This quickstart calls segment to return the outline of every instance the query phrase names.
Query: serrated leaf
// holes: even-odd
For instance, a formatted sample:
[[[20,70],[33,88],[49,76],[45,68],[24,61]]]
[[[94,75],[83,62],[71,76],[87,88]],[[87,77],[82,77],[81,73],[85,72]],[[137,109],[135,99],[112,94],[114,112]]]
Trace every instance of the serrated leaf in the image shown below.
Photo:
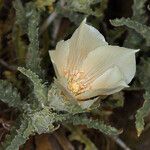
[[[33,126],[35,131],[40,134],[50,132],[52,132],[58,128],[56,127],[52,124],[57,123],[59,122],[60,124],[63,120],[64,121],[70,117],[70,115],[68,114],[58,114],[54,112],[51,112],[49,108],[50,107],[45,107],[45,108],[32,114],[29,114],[29,119],[30,117],[32,122],[32,126]]]
[[[70,21],[75,23],[76,25],[80,25],[80,24],[82,21],[86,16],[85,14],[79,14],[73,11],[71,11],[67,9],[62,9],[61,5],[62,4],[58,1],[57,5],[55,9],[57,13],[64,16],[65,17],[69,18]]]
[[[19,147],[27,141],[29,137],[30,136],[36,133],[40,134],[49,132],[53,132],[54,130],[58,129],[59,126],[58,122],[59,123],[60,123],[70,118],[70,115],[68,114],[58,114],[50,111],[49,108],[50,107],[44,107],[46,108],[39,110],[41,111],[35,111],[31,113],[26,114],[26,112],[21,119],[21,123],[19,127],[20,128],[13,128],[10,135],[6,138],[6,140],[3,145],[3,149],[8,150],[19,150]],[[55,123],[58,124],[58,126],[55,127],[53,124]]]
[[[104,122],[97,120],[93,120],[92,118],[88,118],[84,115],[76,115],[72,117],[71,116],[70,120],[66,120],[69,122],[73,124],[74,125],[85,125],[89,128],[92,128],[97,129],[103,133],[107,135],[117,135],[121,133],[122,132],[116,129],[117,128],[112,127],[109,125],[104,124]]]
[[[35,113],[30,115],[30,117],[32,120],[32,124],[35,130],[38,134],[40,134],[48,132],[53,131],[54,127],[53,124],[54,118],[50,115],[52,115],[49,110],[50,109],[43,109],[43,110],[36,112]]]
[[[147,0],[133,0],[133,3],[132,8],[133,14],[131,18],[131,19],[140,23],[145,24],[148,18],[148,16],[146,14],[145,4]],[[137,48],[141,47],[142,44],[143,46],[143,40],[141,36],[139,35],[141,34],[139,34],[132,29],[129,29],[129,32],[124,42],[124,46],[127,47]]]
[[[145,15],[146,11],[145,8],[145,4],[147,0],[133,0],[133,7],[132,5],[133,14],[132,19],[141,23],[145,23],[148,17]]]
[[[27,57],[26,60],[26,64],[27,68],[32,70],[34,72],[39,75],[42,75],[42,70],[40,66],[41,58],[40,60],[39,47],[39,27],[40,15],[39,11],[37,11],[34,3],[28,3],[26,6],[26,15],[28,19],[28,27],[27,32],[29,39],[30,43],[28,47]]]
[[[112,25],[117,26],[121,26],[125,25],[130,28],[135,30],[137,33],[141,34],[142,37],[143,35],[143,37],[146,41],[147,42],[147,46],[150,46],[150,35],[149,37],[150,33],[150,27],[147,26],[135,21],[130,19],[131,18],[123,18],[119,19],[115,19],[110,21]]]
[[[27,25],[26,20],[27,22],[26,12],[22,4],[21,0],[15,0],[13,3],[13,5],[16,11],[16,23],[20,26],[23,31],[27,33]]]
[[[4,102],[5,103],[6,103],[11,107],[15,107],[20,108],[21,103],[21,99],[20,95],[18,91],[14,86],[13,88],[13,85],[7,81],[4,80],[0,80],[0,100]]]
[[[36,7],[35,3],[31,2],[26,4],[24,8],[20,0],[15,0],[14,5],[15,10],[16,8],[16,23],[21,27],[22,31],[28,34],[28,36],[30,43],[28,47],[28,50],[26,60],[26,65],[28,69],[30,69],[36,73],[36,74],[41,75],[42,75],[42,70],[40,66],[41,58],[40,60],[39,47],[39,29],[40,15],[40,11],[37,10]]]
[[[144,102],[143,106],[138,110],[136,116],[135,115],[136,119],[136,123],[135,121],[136,124],[136,127],[138,136],[140,136],[142,132],[144,129],[145,121],[144,123],[144,118],[149,114],[150,110],[150,93],[146,92],[144,96],[145,101]]]
[[[11,132],[11,135],[7,136],[6,140],[5,141],[2,146],[3,149],[6,150],[19,150],[20,145],[24,144],[29,137],[34,131],[34,129],[30,123],[26,119],[22,119],[21,124],[19,128],[20,129],[13,128]]]
[[[137,111],[136,118],[136,127],[138,134],[139,137],[142,132],[144,128],[145,122],[144,123],[144,118],[149,114],[150,110],[150,86],[148,81],[150,81],[150,59],[146,59],[148,60],[142,60],[142,64],[139,66],[138,70],[139,78],[141,82],[141,83],[145,89],[146,91],[144,95],[145,102],[144,103],[142,107]]]
[[[131,18],[131,19],[140,23],[145,24],[147,20],[148,16],[147,18],[145,7],[145,2],[148,0],[133,0],[133,3],[132,8],[133,14]],[[137,48],[142,47],[143,43],[143,40],[141,35],[133,30],[134,29],[129,29],[128,35],[127,36],[124,42],[124,46],[127,47]]]
[[[43,107],[45,103],[46,104],[47,102],[47,89],[43,83],[42,85],[42,80],[40,79],[38,75],[37,75],[29,69],[26,69],[22,67],[18,67],[18,70],[26,76],[31,80],[34,86],[34,92],[35,96],[37,99],[40,105]]]
[[[83,12],[81,13],[96,15],[94,16],[99,15],[94,11],[92,10],[90,6],[93,4],[97,3],[99,0],[78,0],[74,1],[70,0],[67,0],[66,3],[69,9],[70,9],[77,12]]]
[[[71,21],[75,23],[77,25],[79,25],[86,16],[91,15],[95,16],[100,17],[102,18],[104,14],[104,11],[107,7],[107,2],[109,1],[105,0],[78,0],[74,1],[70,0],[66,0],[64,1],[65,3],[65,10],[63,6],[62,8],[62,4],[59,0],[57,3],[56,9],[55,9],[59,14],[69,18],[70,20]],[[93,9],[92,7],[94,4],[95,8]]]
[[[72,114],[75,114],[80,113],[85,111],[80,107],[76,101],[71,99],[67,99],[66,97],[62,95],[62,91],[57,87],[57,85],[60,86],[57,84],[56,86],[55,83],[54,82],[51,86],[51,88],[48,92],[48,97],[49,107],[54,109],[55,110],[60,111],[64,111],[68,112]]]

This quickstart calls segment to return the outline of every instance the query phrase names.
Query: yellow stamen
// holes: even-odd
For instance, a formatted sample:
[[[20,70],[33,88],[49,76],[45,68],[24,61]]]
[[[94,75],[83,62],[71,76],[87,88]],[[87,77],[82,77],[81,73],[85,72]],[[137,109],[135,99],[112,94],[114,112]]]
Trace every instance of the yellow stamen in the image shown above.
[[[68,83],[68,88],[73,94],[77,95],[82,92],[86,90],[84,89],[87,89],[87,85],[86,85],[82,82],[84,81],[83,76],[84,73],[80,71],[76,70],[72,73],[67,72],[69,71],[64,70],[64,74],[67,79]]]

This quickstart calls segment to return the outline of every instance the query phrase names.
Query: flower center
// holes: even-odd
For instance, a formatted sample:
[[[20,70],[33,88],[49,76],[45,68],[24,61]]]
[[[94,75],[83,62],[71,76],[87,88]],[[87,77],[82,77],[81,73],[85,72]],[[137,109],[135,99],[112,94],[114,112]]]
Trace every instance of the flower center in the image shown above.
[[[75,71],[72,73],[67,72],[69,71],[64,71],[65,73],[65,77],[66,77],[68,82],[68,86],[67,86],[70,91],[75,95],[77,95],[82,92],[85,91],[86,87],[87,89],[87,85],[84,83],[83,82],[84,78],[83,80],[83,75],[84,73],[80,71],[76,71],[78,70]]]
[[[78,93],[81,88],[80,89],[80,84],[76,82],[70,81],[72,82],[68,82],[68,88],[74,93]]]

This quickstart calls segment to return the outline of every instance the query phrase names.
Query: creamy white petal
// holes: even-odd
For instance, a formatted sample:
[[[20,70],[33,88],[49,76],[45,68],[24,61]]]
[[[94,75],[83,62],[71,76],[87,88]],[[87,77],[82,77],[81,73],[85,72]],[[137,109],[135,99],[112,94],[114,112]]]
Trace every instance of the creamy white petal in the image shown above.
[[[78,101],[79,104],[82,108],[83,109],[89,108],[100,98],[95,98],[90,100],[84,101]]]
[[[50,50],[49,53],[52,63],[56,65],[59,75],[62,76],[63,74],[64,69],[67,65],[69,50],[69,42],[67,41],[60,41],[56,46],[56,50]]]
[[[120,91],[124,88],[127,87],[125,82],[124,81],[120,81],[120,83],[118,83],[116,87],[113,88],[103,89],[92,90],[92,89],[78,95],[77,98],[78,99],[80,100],[87,99],[97,96],[104,95],[109,95]]]
[[[131,81],[135,74],[136,69],[135,54],[136,51],[132,49],[125,48],[117,46],[102,46],[89,53],[83,64],[81,68],[82,71],[85,72],[85,78],[89,79],[86,81],[89,82],[96,80],[94,79],[96,79],[106,71],[110,68],[114,66],[117,66],[122,73],[125,81],[127,84]]]
[[[86,24],[86,20],[84,20],[74,33],[69,41],[70,41],[70,47],[69,58],[68,65],[71,70],[76,69],[77,69],[86,57],[88,53],[96,48],[101,46],[108,45],[108,43],[106,42],[104,37],[98,30],[91,26]]]
[[[54,69],[54,70],[57,78],[61,78],[61,77],[58,71],[56,64],[53,62],[52,61]]]
[[[125,83],[124,79],[123,74],[122,74],[117,66],[115,66],[111,68],[106,71],[93,82],[92,83],[90,86],[92,90],[97,89],[101,89],[99,88],[104,89],[108,89],[118,86],[118,82],[120,85],[120,81],[124,81]],[[127,84],[126,86],[128,86]]]
[[[126,87],[128,87],[128,86],[124,80],[123,75],[120,71],[118,67],[114,66],[114,67],[109,69],[103,74],[99,77],[91,84],[91,88],[87,91],[77,96],[80,99],[85,99],[101,95],[109,95],[119,91]]]

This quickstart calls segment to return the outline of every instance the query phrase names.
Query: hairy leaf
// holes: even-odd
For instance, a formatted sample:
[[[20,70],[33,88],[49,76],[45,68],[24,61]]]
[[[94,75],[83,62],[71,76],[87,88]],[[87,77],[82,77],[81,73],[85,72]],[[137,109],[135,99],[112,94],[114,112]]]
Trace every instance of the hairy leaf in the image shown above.
[[[53,131],[58,129],[60,123],[65,120],[70,118],[70,115],[66,114],[58,114],[50,111],[49,108],[50,107],[44,107],[46,108],[39,110],[41,111],[35,111],[31,113],[25,113],[21,119],[20,127],[18,128],[13,128],[11,132],[11,135],[7,137],[6,141],[3,145],[3,149],[8,150],[18,150],[20,146],[26,142],[27,139],[28,141],[29,136],[30,136],[36,133],[40,134],[49,132],[53,132]],[[56,127],[53,125],[54,123],[57,125]],[[58,124],[58,125],[56,124],[57,122]]]
[[[39,38],[38,40],[39,33],[39,29],[38,25],[39,27],[40,15],[38,11],[37,11],[34,3],[29,3],[28,5],[27,3],[26,10],[26,14],[28,17],[28,30],[27,30],[30,43],[28,49],[27,57],[26,61],[26,65],[28,69],[30,69],[37,74],[40,75],[42,74],[41,71],[42,70],[40,66],[40,61],[41,61],[39,53]]]
[[[149,113],[150,111],[150,93],[146,92],[144,95],[144,98],[145,100],[143,105],[137,112],[136,116],[136,120],[135,124],[136,122],[136,127],[138,136],[140,136],[142,132],[144,129],[144,124],[145,126],[144,119]]]
[[[131,19],[140,23],[145,24],[148,18],[145,11],[146,11],[145,6],[145,2],[148,0],[133,0],[133,3],[132,8],[133,14],[131,18]],[[142,44],[143,46],[143,40],[141,36],[139,35],[141,34],[139,34],[132,29],[129,29],[129,31],[128,35],[125,40],[124,42],[124,46],[127,47],[137,48],[141,47]]]
[[[16,11],[16,22],[21,28],[24,32],[27,32],[27,25],[26,20],[27,22],[26,12],[22,4],[21,0],[15,0],[13,3],[14,7]]]
[[[84,111],[77,103],[78,102],[76,102],[72,100],[67,100],[66,101],[65,96],[62,96],[61,91],[55,84],[52,84],[51,88],[48,92],[48,97],[49,107],[53,108],[54,110],[61,111],[66,111],[72,114],[75,114],[80,113]]]
[[[40,105],[43,107],[44,105],[47,101],[47,89],[43,83],[42,85],[42,80],[37,76],[39,75],[37,75],[29,69],[26,69],[22,67],[18,67],[18,70],[29,78],[32,82],[34,86],[34,92],[35,96],[37,99]]]
[[[121,133],[121,131],[119,131],[115,128],[108,125],[104,124],[104,122],[98,120],[94,120],[90,118],[85,117],[87,116],[81,115],[76,115],[74,116],[68,120],[66,120],[74,125],[85,125],[89,128],[92,128],[97,129],[103,133],[107,135],[117,135]]]
[[[20,129],[13,128],[11,132],[11,135],[7,136],[6,140],[5,141],[2,146],[3,149],[8,150],[19,150],[19,147],[26,142],[27,139],[28,141],[29,136],[34,132],[34,128],[32,126],[29,122],[29,117],[27,122],[27,118],[25,119],[26,118],[22,119],[21,124],[19,128]]]
[[[146,91],[144,95],[145,103],[144,101],[143,107],[142,107],[137,111],[136,118],[136,127],[138,134],[139,137],[142,132],[144,128],[145,123],[144,122],[144,117],[145,117],[149,114],[150,110],[150,86],[148,81],[150,81],[150,59],[146,59],[148,60],[142,60],[142,62],[141,66],[139,66],[138,72],[141,83],[145,89]]]
[[[104,10],[105,10],[107,6],[107,2],[109,1],[105,0],[78,0],[74,1],[70,0],[64,0],[64,3],[63,3],[60,1],[57,2],[56,11],[60,14],[66,17],[67,17],[73,22],[77,25],[79,25],[84,18],[88,15],[92,15],[95,16],[100,17],[102,18],[104,14]],[[94,5],[94,9],[92,8]]]
[[[101,1],[97,0],[78,0],[74,1],[70,0],[66,0],[66,4],[68,5],[68,8],[76,12],[78,12],[85,13],[85,14],[97,16],[101,15],[102,14],[98,13],[98,10],[93,11],[91,7],[92,4],[95,4]]]
[[[150,35],[149,37],[150,33],[150,27],[147,26],[135,21],[128,18],[120,18],[122,19],[117,19],[111,20],[111,24],[115,26],[120,26],[125,25],[130,28],[135,30],[137,32],[143,36],[143,39],[144,37],[147,43],[147,46],[150,46]]]
[[[35,131],[40,134],[50,132],[54,132],[52,131],[56,130],[59,126],[60,125],[58,124],[58,126],[56,126],[55,128],[54,123],[57,124],[55,123],[61,123],[63,121],[64,121],[70,117],[70,115],[68,114],[58,114],[50,111],[49,108],[50,107],[45,107],[45,108],[32,114],[29,114],[30,119],[31,117],[32,124],[34,128]]]
[[[133,14],[131,18],[132,20],[137,22],[140,23],[145,24],[147,20],[147,16],[145,15],[145,11],[144,6],[145,8],[145,2],[148,0],[133,0],[133,7],[132,5]],[[130,47],[134,48],[138,48],[142,46],[140,45],[143,45],[143,41],[142,36],[133,29],[129,29],[131,28],[127,29],[129,30],[128,34],[124,42],[124,46],[127,47],[132,48]],[[123,21],[122,23],[124,23]]]
[[[69,18],[70,21],[76,23],[74,24],[79,25],[86,16],[84,15],[86,14],[79,14],[73,11],[71,11],[68,9],[62,9],[61,3],[58,1],[57,5],[55,9],[57,13],[65,17]]]
[[[16,23],[21,27],[22,31],[28,34],[28,36],[30,43],[28,47],[28,49],[26,61],[26,65],[28,69],[30,69],[39,75],[42,75],[40,64],[41,58],[40,60],[39,49],[39,38],[38,40],[39,32],[39,28],[40,14],[38,10],[36,10],[36,4],[31,2],[26,4],[24,8],[20,0],[16,0],[14,3],[14,6],[16,10]]]
[[[18,91],[15,87],[14,88],[12,84],[7,81],[3,80],[0,80],[0,100],[4,102],[5,103],[6,103],[11,107],[15,107],[20,108],[21,100],[21,99],[20,95]]]
[[[133,7],[132,5],[133,14],[132,19],[136,21],[141,23],[145,23],[146,22],[148,17],[145,15],[146,11],[145,10],[145,4],[147,0],[133,0]]]

